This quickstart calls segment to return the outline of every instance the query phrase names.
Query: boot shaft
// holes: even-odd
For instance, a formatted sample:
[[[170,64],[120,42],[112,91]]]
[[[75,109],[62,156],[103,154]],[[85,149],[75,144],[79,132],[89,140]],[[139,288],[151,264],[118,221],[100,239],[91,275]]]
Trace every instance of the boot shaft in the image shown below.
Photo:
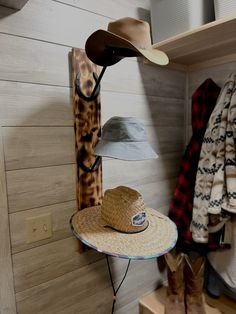
[[[184,264],[184,255],[185,254],[181,253],[175,256],[168,252],[165,256],[167,267],[168,286],[168,290],[171,294],[180,295],[184,295],[184,276],[183,272]]]
[[[185,254],[185,261],[184,274],[185,284],[186,294],[194,296],[197,296],[202,293],[204,281],[204,279],[205,257],[203,256],[198,257],[197,259],[192,261],[187,254],[186,256]]]
[[[206,312],[205,311],[203,297],[204,272],[205,264],[205,257],[201,256],[199,257],[195,260],[190,260],[189,256],[185,255],[184,279],[185,281],[185,297],[187,312],[187,314],[205,314]]]
[[[184,258],[184,254],[180,254],[175,256],[170,253],[165,254],[165,258],[167,266],[168,286],[167,291],[167,295],[165,307],[165,314],[185,314],[184,291],[184,279],[183,274]]]

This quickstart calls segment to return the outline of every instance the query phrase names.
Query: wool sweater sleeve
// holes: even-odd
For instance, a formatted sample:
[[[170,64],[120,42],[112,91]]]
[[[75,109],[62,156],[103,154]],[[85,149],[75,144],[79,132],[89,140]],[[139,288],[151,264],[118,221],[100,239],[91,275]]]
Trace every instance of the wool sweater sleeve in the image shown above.
[[[199,160],[195,186],[193,208],[192,220],[190,228],[194,242],[204,243],[208,243],[208,232],[209,214],[220,214],[226,193],[226,186],[227,182],[225,178],[225,174],[226,138],[228,122],[229,108],[231,101],[233,91],[235,88],[235,76],[231,75],[227,80],[221,92],[214,109],[210,117],[204,137]],[[228,182],[234,190],[234,194],[236,192],[234,184],[229,180]],[[235,116],[230,118],[235,121]]]
[[[227,211],[236,214],[236,82],[235,82],[228,112],[227,128],[226,132],[225,149],[225,169],[226,187],[226,191],[224,197],[223,204],[222,208]],[[236,81],[236,74],[233,79]]]

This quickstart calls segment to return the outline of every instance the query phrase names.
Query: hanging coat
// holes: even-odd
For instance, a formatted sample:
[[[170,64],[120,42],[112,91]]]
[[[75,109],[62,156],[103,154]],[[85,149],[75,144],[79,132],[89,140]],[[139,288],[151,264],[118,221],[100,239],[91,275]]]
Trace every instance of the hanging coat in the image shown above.
[[[216,106],[209,120],[206,132],[204,136],[199,162],[195,187],[193,214],[191,226],[192,235],[194,240],[199,243],[207,243],[209,238],[209,232],[214,232],[221,228],[230,217],[230,213],[236,213],[236,152],[235,148],[236,136],[236,75],[232,74],[227,80],[218,99]]]
[[[183,249],[193,248],[192,236],[190,230],[190,225],[192,218],[192,214],[194,190],[196,176],[202,142],[208,121],[209,118],[215,106],[217,98],[220,92],[220,88],[211,79],[207,79],[192,95],[192,136],[183,156],[179,175],[175,191],[170,205],[169,216],[176,224],[178,229],[178,241],[177,245]]]

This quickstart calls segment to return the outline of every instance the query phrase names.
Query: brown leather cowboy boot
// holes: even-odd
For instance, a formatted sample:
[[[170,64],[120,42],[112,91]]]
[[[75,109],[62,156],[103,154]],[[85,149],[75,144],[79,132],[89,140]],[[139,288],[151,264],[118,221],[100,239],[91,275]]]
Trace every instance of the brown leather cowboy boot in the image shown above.
[[[185,259],[186,261],[184,270],[185,286],[185,294],[186,302],[187,314],[206,314],[206,312],[204,306],[203,296],[202,291],[203,293],[204,274],[205,258],[202,256],[200,256],[193,261],[186,255],[185,254]]]
[[[166,253],[168,254],[165,254],[165,258],[167,265],[168,284],[167,293],[167,297],[165,307],[165,314],[185,314],[184,291],[184,280],[183,273],[184,259],[184,255],[185,254],[181,253],[175,256],[170,253]]]

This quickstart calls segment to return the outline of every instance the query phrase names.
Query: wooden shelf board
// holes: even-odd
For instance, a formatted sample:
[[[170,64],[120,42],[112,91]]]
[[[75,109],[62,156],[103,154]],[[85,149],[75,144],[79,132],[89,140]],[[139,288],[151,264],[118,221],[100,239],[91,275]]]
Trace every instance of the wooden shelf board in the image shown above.
[[[139,306],[140,314],[164,314],[165,310],[166,291],[166,287],[162,287],[157,290],[151,293],[146,295],[139,300]],[[213,304],[211,301],[213,299],[205,295],[205,299],[207,303],[205,301],[205,309],[207,314],[220,314],[222,313],[221,308],[223,306],[225,311],[225,308],[227,308],[227,314],[229,314],[233,313],[232,310],[232,303],[230,300],[231,303],[224,302],[216,300],[213,300]],[[224,307],[224,304],[227,304],[227,307]]]
[[[219,20],[204,25],[198,28],[172,37],[154,45],[154,47],[166,52],[171,62],[189,66],[195,64],[204,62],[208,60],[220,58],[223,56],[232,55],[236,53],[236,16],[227,19]]]

